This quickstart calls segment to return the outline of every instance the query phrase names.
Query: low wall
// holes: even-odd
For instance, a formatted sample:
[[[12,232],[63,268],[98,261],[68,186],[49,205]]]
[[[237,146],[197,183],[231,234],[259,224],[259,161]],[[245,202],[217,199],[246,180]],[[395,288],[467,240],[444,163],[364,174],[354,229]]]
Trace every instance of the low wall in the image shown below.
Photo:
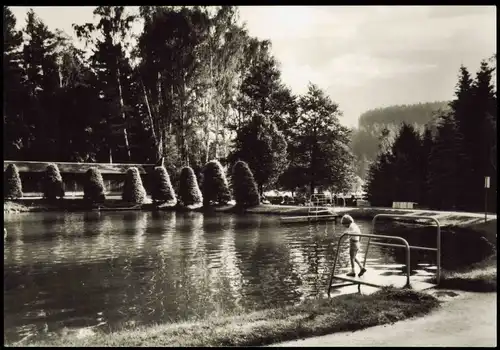
[[[91,167],[97,167],[102,174],[123,174],[131,167],[137,167],[140,174],[146,174],[152,171],[156,165],[152,164],[135,164],[113,163],[89,163],[55,162],[22,161],[12,161],[4,160],[4,172],[9,164],[15,164],[21,174],[26,172],[33,173],[44,172],[48,164],[53,164],[57,165],[61,173],[83,174]]]
[[[152,164],[128,164],[118,163],[114,164],[104,163],[81,163],[59,162],[10,161],[4,161],[4,172],[9,164],[14,164],[18,169],[22,184],[24,197],[38,197],[42,195],[41,182],[44,173],[48,164],[52,163],[57,165],[63,179],[65,190],[68,194],[83,192],[83,181],[85,173],[90,167],[97,167],[102,175],[105,187],[106,193],[120,193],[122,188],[126,171],[131,167],[137,167],[147,191],[149,188],[149,174],[153,172],[156,165]]]
[[[375,215],[380,214],[410,215],[413,216],[430,216],[434,217],[439,221],[441,226],[451,228],[457,232],[474,232],[484,237],[496,246],[497,238],[497,215],[488,212],[486,222],[484,213],[454,212],[423,210],[411,210],[384,208],[338,208],[337,211],[341,214],[345,213],[350,215],[356,219],[366,219],[371,220]]]

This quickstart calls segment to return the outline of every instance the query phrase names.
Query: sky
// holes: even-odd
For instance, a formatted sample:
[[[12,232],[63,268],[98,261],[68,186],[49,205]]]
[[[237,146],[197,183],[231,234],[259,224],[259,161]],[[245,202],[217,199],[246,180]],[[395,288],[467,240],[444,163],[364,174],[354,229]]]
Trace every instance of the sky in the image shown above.
[[[308,82],[312,82],[324,90],[339,107],[343,114],[339,121],[346,126],[355,127],[361,114],[367,110],[391,105],[438,101],[452,99],[460,65],[465,65],[474,75],[481,61],[496,52],[496,6],[240,6],[240,20],[246,23],[250,35],[263,39],[270,39],[272,43],[272,52],[280,63],[283,82],[291,88],[294,93],[303,94],[307,89]],[[62,7],[35,7],[34,11],[51,30],[60,29],[73,36],[72,23],[93,22],[93,7],[70,6]],[[12,6],[11,10],[16,17],[19,29],[25,25],[25,17],[29,7]],[[142,26],[137,23],[135,30],[140,31]]]

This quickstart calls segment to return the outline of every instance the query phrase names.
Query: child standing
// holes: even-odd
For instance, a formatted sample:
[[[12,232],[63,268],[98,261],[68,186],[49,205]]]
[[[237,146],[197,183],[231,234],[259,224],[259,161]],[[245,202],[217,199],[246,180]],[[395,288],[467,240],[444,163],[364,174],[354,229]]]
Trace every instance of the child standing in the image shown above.
[[[350,248],[349,250],[350,254],[351,272],[346,275],[350,277],[355,277],[355,267],[354,262],[358,265],[360,269],[358,276],[360,277],[367,271],[365,269],[357,258],[357,254],[360,248],[360,236],[354,234],[361,234],[360,227],[356,224],[351,216],[346,214],[341,219],[341,223],[346,229],[346,233],[353,234],[355,235],[350,235]]]

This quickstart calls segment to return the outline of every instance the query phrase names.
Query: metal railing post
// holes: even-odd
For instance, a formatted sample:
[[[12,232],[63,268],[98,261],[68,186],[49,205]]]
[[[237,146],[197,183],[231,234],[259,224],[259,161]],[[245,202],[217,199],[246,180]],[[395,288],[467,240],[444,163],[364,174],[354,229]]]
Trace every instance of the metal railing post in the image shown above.
[[[371,240],[371,236],[370,238],[369,236],[366,248],[366,250],[363,262],[363,268],[365,268],[366,264],[367,256],[370,245]],[[373,231],[372,232],[374,235]]]
[[[380,217],[404,218],[426,219],[435,222],[437,226],[437,259],[436,263],[437,267],[436,280],[437,284],[439,284],[441,273],[441,227],[439,221],[435,217],[427,216],[402,215],[384,214],[376,214],[373,219],[373,225],[372,230],[376,229],[375,228],[375,223],[377,218]],[[366,253],[365,255],[365,261],[366,259]]]
[[[340,250],[340,244],[343,237],[347,235],[347,233],[345,233],[341,235],[338,241],[337,248],[337,252],[335,256],[334,263],[330,278],[328,292],[328,298],[330,295],[331,287],[333,279],[337,261],[339,252]]]
[[[410,285],[410,275],[411,271],[410,266],[410,248],[408,243],[406,243],[406,254],[407,272],[407,276],[406,287],[409,287]]]
[[[436,218],[428,216],[397,215],[396,215],[388,214],[376,214],[372,221],[372,234],[356,234],[357,236],[364,237],[369,237],[363,263],[363,267],[365,267],[371,240],[371,238],[379,238],[396,239],[402,241],[405,245],[399,247],[405,247],[406,251],[406,273],[407,277],[406,286],[410,286],[410,276],[411,272],[410,263],[411,259],[410,248],[425,250],[436,250],[437,254],[437,270],[436,281],[439,285],[441,274],[441,227],[439,222]],[[437,248],[431,248],[415,246],[413,248],[404,238],[397,236],[379,235],[375,235],[375,229],[376,219],[380,217],[404,218],[425,219],[434,221],[437,226]],[[341,240],[347,235],[352,235],[354,234],[345,233],[340,236],[335,257],[334,264],[331,274],[328,290],[328,297],[330,293],[337,263]],[[375,244],[393,246],[397,246],[399,245],[376,243],[372,243]],[[358,289],[359,291],[360,282],[353,282],[358,284]]]
[[[366,248],[366,251],[364,257],[363,264],[363,268],[365,268],[366,264],[367,257],[369,248],[370,247],[371,237],[369,237],[368,240]],[[375,216],[372,221],[372,234],[375,234],[375,228],[376,216]]]
[[[339,237],[337,248],[337,252],[335,256],[334,263],[330,278],[328,289],[328,296],[330,296],[330,293],[333,279],[340,249],[340,244],[345,235],[352,236],[368,237],[370,238],[375,235],[367,234],[358,234],[344,233]],[[380,235],[376,236],[380,238],[393,239],[398,240],[403,242],[407,252],[406,256],[407,264],[407,285],[409,285],[410,275],[409,263],[410,259],[410,247],[408,243],[404,238],[396,236]],[[358,282],[353,282],[356,283]]]
[[[437,224],[437,270],[436,283],[439,284],[441,275],[441,228],[439,223],[437,219],[434,219]]]

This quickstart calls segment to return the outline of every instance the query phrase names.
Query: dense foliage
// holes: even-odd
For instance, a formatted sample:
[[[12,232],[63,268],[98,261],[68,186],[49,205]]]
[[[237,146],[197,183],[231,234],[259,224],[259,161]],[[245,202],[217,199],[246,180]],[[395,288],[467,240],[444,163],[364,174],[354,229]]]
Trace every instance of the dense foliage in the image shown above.
[[[274,184],[278,178],[285,169],[287,165],[287,144],[284,136],[270,119],[264,115],[256,114],[251,120],[238,130],[235,142],[235,151],[230,155],[230,159],[233,163],[239,160],[245,161],[254,171],[254,176],[259,188],[259,193],[262,194],[265,185],[269,186]]]
[[[139,171],[136,167],[132,167],[127,170],[125,179],[123,187],[122,199],[127,202],[137,204],[143,204],[146,198],[146,194]]]
[[[231,196],[227,179],[223,168],[219,161],[213,160],[206,164],[203,170],[202,192],[204,203],[204,205],[209,205],[213,203],[222,204],[227,204],[231,200]]]
[[[179,181],[179,200],[184,206],[193,205],[201,205],[203,202],[203,197],[201,192],[199,188],[198,182],[195,173],[191,167],[185,167],[181,169]]]
[[[475,78],[471,77],[466,67],[461,67],[454,100],[450,102],[448,109],[435,112],[436,122],[434,126],[427,125],[422,134],[418,133],[413,127],[405,123],[401,127],[393,143],[388,147],[379,148],[379,153],[375,162],[370,167],[366,185],[367,197],[373,206],[390,206],[393,201],[402,201],[415,202],[424,207],[443,210],[492,211],[496,210],[496,195],[497,187],[496,164],[496,92],[492,83],[494,68],[488,61],[482,61]],[[490,177],[490,189],[485,189],[485,176]]]
[[[53,200],[58,197],[63,198],[65,194],[63,180],[59,170],[56,164],[51,163],[47,167],[44,173],[42,181],[42,190],[44,199]]]
[[[246,162],[242,161],[237,161],[233,167],[232,172],[232,184],[233,194],[237,205],[245,207],[260,205],[260,198],[256,183],[251,170]]]
[[[227,165],[241,159],[249,163],[261,191],[274,187],[336,186],[349,180],[338,166],[346,159],[335,160],[317,172],[307,159],[296,160],[294,154],[300,145],[309,147],[310,143],[298,123],[302,113],[309,114],[322,108],[321,103],[333,103],[322,98],[307,106],[282,81],[279,63],[272,54],[271,42],[250,36],[244,25],[239,24],[237,6],[140,6],[137,10],[121,6],[99,6],[94,9],[94,20],[90,23],[74,23],[73,28],[78,40],[85,44],[88,55],[77,48],[71,37],[59,30],[52,31],[30,10],[20,31],[16,30],[16,19],[8,8],[4,6],[4,82],[7,87],[4,99],[4,128],[9,131],[4,139],[4,155],[7,159],[75,162],[156,163],[164,158],[173,183],[178,183],[177,170],[185,166],[198,170],[211,159],[217,159]],[[341,156],[339,150],[349,142],[342,136],[323,134],[320,141],[310,141],[321,145],[320,153],[333,157]],[[304,172],[299,182],[290,184],[280,180],[280,174],[298,168]],[[133,23],[143,23],[139,33],[132,33]],[[338,107],[332,114],[332,119],[341,116]]]
[[[6,169],[4,173],[4,199],[17,199],[23,197],[21,178],[20,180],[19,172],[15,164],[9,164]]]
[[[167,171],[164,166],[160,166],[155,168],[152,177],[151,192],[153,201],[162,202],[176,201],[176,195],[172,186],[169,175]]]
[[[95,203],[100,203],[104,202],[105,198],[105,188],[103,178],[101,173],[97,167],[92,167],[87,170],[85,174],[84,185],[84,199],[90,202]]]
[[[8,7],[3,10],[4,30],[3,76],[5,86],[4,101],[4,158],[12,160],[63,162],[157,163],[164,158],[173,183],[177,183],[177,169],[188,166],[197,172],[211,159],[219,159],[225,166],[243,160],[253,169],[258,193],[273,187],[307,194],[317,190],[348,191],[357,175],[362,178],[368,173],[368,196],[375,204],[410,199],[426,206],[480,211],[484,206],[484,176],[492,177],[487,207],[496,209],[496,92],[492,84],[495,59],[483,61],[475,78],[462,66],[454,100],[449,103],[437,102],[406,106],[395,106],[369,111],[361,116],[358,129],[352,132],[340,124],[341,108],[317,86],[311,83],[305,94],[295,96],[283,82],[279,63],[273,55],[270,41],[252,37],[238,19],[237,6],[139,6],[138,10],[122,6],[99,6],[94,9],[94,20],[90,23],[74,23],[73,28],[78,39],[87,45],[83,52],[69,35],[59,30],[50,30],[31,9],[25,19],[16,19]],[[54,188],[50,197],[64,195],[64,189]],[[131,33],[136,23],[142,24],[139,33]],[[16,21],[24,21],[21,30],[16,29]],[[169,191],[165,181],[164,194]]]
[[[352,181],[354,158],[348,146],[350,134],[349,129],[341,125],[338,119],[342,114],[337,105],[321,90],[315,84],[309,84],[307,94],[299,98],[297,119],[290,131],[289,152],[289,159],[290,165],[282,176],[280,181],[284,188],[294,191],[307,185],[310,193],[314,193],[315,189],[319,187],[337,192],[348,191]]]

